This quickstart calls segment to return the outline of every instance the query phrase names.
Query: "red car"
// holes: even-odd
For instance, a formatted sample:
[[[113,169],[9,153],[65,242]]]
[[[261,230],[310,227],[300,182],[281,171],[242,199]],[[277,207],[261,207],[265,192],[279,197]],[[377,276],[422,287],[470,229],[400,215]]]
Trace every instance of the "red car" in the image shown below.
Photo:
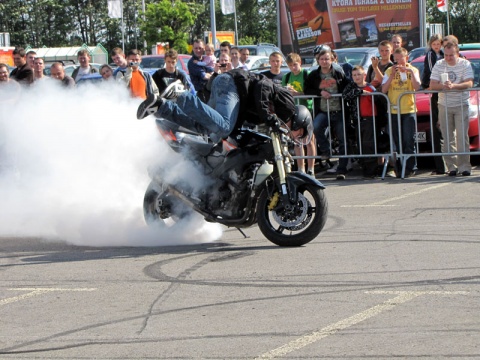
[[[417,137],[421,153],[431,151],[432,137],[430,122],[430,98],[429,94],[420,94],[416,94],[417,110]],[[480,150],[479,128],[479,116],[480,93],[477,91],[470,91],[470,99],[469,114],[470,120],[469,125],[470,151],[476,151]],[[461,51],[462,55],[471,62],[474,74],[474,87],[480,86],[480,50],[472,50],[470,51]],[[425,55],[413,60],[411,64],[419,70],[421,77],[424,67],[424,61]]]
[[[142,56],[141,65],[142,69],[151,70],[156,69],[163,68],[165,64],[165,59],[163,54],[161,55],[148,55]],[[176,65],[178,69],[182,70],[188,74],[189,74],[187,64],[191,57],[191,55],[179,54],[177,59],[177,63]]]

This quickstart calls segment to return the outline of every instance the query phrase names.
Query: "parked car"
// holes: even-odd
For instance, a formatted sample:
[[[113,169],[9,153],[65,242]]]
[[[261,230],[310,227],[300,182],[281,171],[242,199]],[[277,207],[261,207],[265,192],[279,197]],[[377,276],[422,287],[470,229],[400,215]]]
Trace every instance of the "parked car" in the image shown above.
[[[418,47],[420,48],[415,48],[411,50],[408,54],[408,62],[411,62],[419,57],[424,56],[428,50],[427,47]]]
[[[162,53],[161,55],[148,55],[142,56],[142,60],[140,65],[142,69],[156,69],[163,68],[165,64],[165,57]],[[189,74],[187,64],[191,57],[191,55],[179,54],[177,61],[177,68]]]
[[[419,93],[416,94],[417,114],[417,135],[420,151],[431,151],[432,133],[430,123],[430,98],[429,94]],[[470,91],[470,97],[469,116],[470,120],[469,125],[470,150],[475,151],[480,150],[479,127],[479,98],[480,94],[475,91]],[[466,57],[471,62],[474,74],[474,87],[480,86],[480,50],[470,50],[468,51],[462,51],[462,55]],[[410,63],[419,70],[421,76],[423,72],[425,56],[421,56]]]
[[[249,56],[246,61],[245,64],[247,66],[248,70],[251,70],[264,69],[270,66],[269,64],[269,60],[268,56]]]
[[[353,66],[361,65],[366,71],[371,63],[371,58],[375,56],[379,56],[378,52],[378,48],[374,47],[361,47],[357,48],[350,48],[334,49],[338,57],[338,63],[349,63]],[[316,59],[311,66],[310,71],[317,70],[318,66]]]
[[[420,47],[411,50],[408,55],[408,61],[411,62],[416,59],[420,57],[425,55],[429,48],[425,47]],[[460,51],[476,50],[480,50],[480,43],[466,43],[464,44],[459,44],[459,47]]]

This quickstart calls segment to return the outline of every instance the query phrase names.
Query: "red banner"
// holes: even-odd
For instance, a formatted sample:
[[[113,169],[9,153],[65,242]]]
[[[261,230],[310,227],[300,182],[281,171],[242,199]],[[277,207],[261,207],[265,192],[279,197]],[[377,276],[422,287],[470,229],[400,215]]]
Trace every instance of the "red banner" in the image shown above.
[[[305,57],[311,57],[313,49],[317,44],[327,44],[334,48],[376,46],[383,40],[390,40],[395,33],[403,37],[403,46],[409,50],[420,46],[419,23],[419,0],[280,0],[281,44],[283,53],[296,52]]]

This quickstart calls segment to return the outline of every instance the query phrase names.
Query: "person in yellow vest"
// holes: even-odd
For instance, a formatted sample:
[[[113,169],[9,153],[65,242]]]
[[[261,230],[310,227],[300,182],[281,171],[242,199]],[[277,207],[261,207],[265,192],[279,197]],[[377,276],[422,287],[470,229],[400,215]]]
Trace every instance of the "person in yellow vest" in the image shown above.
[[[149,94],[159,95],[159,91],[157,86],[149,73],[143,71],[140,67],[141,59],[141,55],[140,51],[136,49],[128,50],[127,57],[128,68],[123,79],[126,83],[130,91],[132,97],[137,97],[145,100]]]
[[[397,102],[401,95],[406,92],[417,91],[420,87],[420,79],[418,70],[407,62],[408,58],[408,53],[405,48],[401,47],[395,50],[393,54],[395,65],[386,70],[382,82],[382,92],[388,95],[391,106],[393,137],[397,153],[400,151],[400,144],[399,135],[401,130],[401,150],[403,154],[415,154],[415,142],[414,138],[416,130],[415,117],[416,110],[414,94],[409,94],[402,96],[399,106]],[[410,156],[406,162],[406,168],[405,177],[409,177],[415,175],[415,156]],[[400,114],[400,129],[398,123],[397,114]]]

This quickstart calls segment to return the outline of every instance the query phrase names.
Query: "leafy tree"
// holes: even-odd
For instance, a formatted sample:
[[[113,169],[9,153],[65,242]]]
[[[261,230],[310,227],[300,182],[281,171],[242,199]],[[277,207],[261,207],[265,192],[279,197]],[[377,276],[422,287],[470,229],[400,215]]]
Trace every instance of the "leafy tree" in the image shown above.
[[[427,22],[432,23],[443,23],[445,28],[445,34],[451,34],[457,36],[462,43],[475,42],[480,42],[480,24],[478,21],[478,14],[480,11],[480,0],[471,0],[467,1],[461,0],[448,0],[450,23],[450,29],[447,29],[447,14],[439,11],[436,5],[436,0],[427,0]]]
[[[141,28],[149,45],[153,45],[158,42],[167,42],[169,46],[174,48],[181,53],[187,51],[188,41],[188,31],[196,19],[185,2],[177,1],[163,0],[157,3],[151,3],[147,5],[146,12],[146,21],[141,23]]]

